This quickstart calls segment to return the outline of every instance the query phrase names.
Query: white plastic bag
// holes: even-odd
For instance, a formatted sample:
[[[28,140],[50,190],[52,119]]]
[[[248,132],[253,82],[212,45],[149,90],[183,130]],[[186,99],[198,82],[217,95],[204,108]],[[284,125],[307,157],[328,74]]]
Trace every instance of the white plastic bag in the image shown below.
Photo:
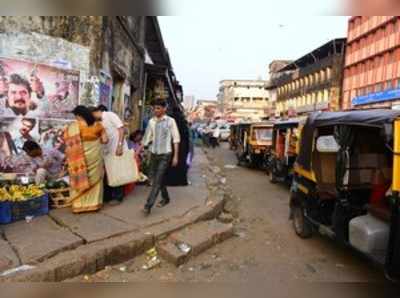
[[[135,156],[134,150],[124,150],[123,156],[117,156],[114,154],[107,154],[104,159],[107,176],[108,185],[112,187],[116,187],[125,185],[133,183],[139,180],[139,172]]]

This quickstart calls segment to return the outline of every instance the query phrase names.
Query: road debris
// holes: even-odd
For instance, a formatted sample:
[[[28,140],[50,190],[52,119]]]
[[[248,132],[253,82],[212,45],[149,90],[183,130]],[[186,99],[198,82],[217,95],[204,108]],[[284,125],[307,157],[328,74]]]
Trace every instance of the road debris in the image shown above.
[[[223,167],[226,169],[235,169],[238,167],[236,165],[232,165],[228,164]]]
[[[146,252],[147,258],[146,264],[142,266],[142,269],[145,270],[150,270],[155,268],[161,264],[161,260],[159,259],[157,251],[155,247]]]
[[[23,265],[3,272],[0,276],[3,277],[17,273],[18,273],[34,269],[35,267],[36,266],[27,265]]]
[[[223,213],[225,212],[221,213],[218,217],[218,220],[223,223],[232,223],[234,220],[233,216],[231,214],[227,213]]]
[[[176,243],[176,247],[183,253],[187,254],[191,252],[192,248],[191,246],[185,243],[181,243],[183,242],[179,243]]]
[[[26,223],[31,223],[34,218],[34,216],[26,216],[25,219]]]

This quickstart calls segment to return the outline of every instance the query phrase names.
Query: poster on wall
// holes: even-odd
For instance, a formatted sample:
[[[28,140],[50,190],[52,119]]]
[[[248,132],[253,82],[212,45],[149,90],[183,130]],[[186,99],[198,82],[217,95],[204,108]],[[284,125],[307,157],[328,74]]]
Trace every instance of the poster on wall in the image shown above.
[[[29,118],[21,117],[15,118],[8,117],[4,118],[1,118],[0,127],[0,172],[23,172],[26,166],[23,159],[24,155],[22,150],[24,143],[28,140],[32,140],[38,142],[40,137],[39,138],[38,119],[36,118]]]
[[[100,74],[100,95],[99,104],[106,106],[108,110],[112,110],[112,103],[111,105],[112,99],[112,87],[113,81],[112,83],[112,78],[110,75],[103,71],[101,71]]]
[[[65,151],[64,130],[71,120],[51,119],[44,119],[20,117],[7,117],[1,118],[0,127],[0,172],[24,173],[31,165],[31,161],[30,159],[23,150],[24,143],[29,140],[34,141],[40,145],[44,153],[52,152],[56,151],[58,156],[64,156]]]
[[[65,121],[53,119],[44,119],[39,121],[39,125],[38,129],[39,135],[39,142],[43,149],[56,149],[62,153],[65,153],[65,149],[64,134],[65,129],[72,121]]]
[[[14,59],[0,57],[0,117],[13,117],[18,116],[40,118],[58,118],[62,119],[71,118],[72,116],[69,112],[79,103],[79,71],[66,69]]]
[[[131,86],[125,83],[123,86],[123,91],[124,109],[124,120],[126,121],[130,120],[133,114],[132,108],[131,91]]]
[[[86,81],[81,84],[81,90],[82,90],[80,98],[79,104],[84,105],[89,107],[92,106],[96,106],[99,104],[100,90],[100,81],[98,77],[93,75],[90,79]]]

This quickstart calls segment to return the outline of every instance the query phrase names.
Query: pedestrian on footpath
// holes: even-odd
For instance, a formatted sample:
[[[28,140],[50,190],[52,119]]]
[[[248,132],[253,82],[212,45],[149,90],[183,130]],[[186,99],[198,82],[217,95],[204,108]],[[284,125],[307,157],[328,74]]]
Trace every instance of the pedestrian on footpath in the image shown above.
[[[160,192],[161,192],[162,199],[157,206],[161,208],[169,204],[170,200],[164,178],[172,160],[172,167],[176,167],[178,164],[180,137],[179,131],[176,123],[174,119],[166,115],[167,107],[165,100],[157,99],[153,104],[153,110],[154,116],[149,122],[143,141],[145,148],[148,148],[151,154],[152,176],[152,188],[146,203],[143,209],[143,211],[146,216],[150,214]]]
[[[213,149],[214,149],[219,146],[220,129],[218,125],[217,125],[211,133],[211,145]]]
[[[99,106],[91,109],[93,114],[97,121],[101,121],[104,128],[109,139],[109,141],[104,147],[104,158],[106,159],[108,155],[114,154],[117,156],[123,156],[124,150],[128,150],[127,144],[124,139],[124,125],[117,114],[109,111],[107,109],[103,104]],[[105,194],[104,201],[108,202],[112,205],[116,205],[122,202],[124,197],[124,186],[114,187],[110,187],[107,182],[107,172],[105,178],[105,183],[104,190]]]

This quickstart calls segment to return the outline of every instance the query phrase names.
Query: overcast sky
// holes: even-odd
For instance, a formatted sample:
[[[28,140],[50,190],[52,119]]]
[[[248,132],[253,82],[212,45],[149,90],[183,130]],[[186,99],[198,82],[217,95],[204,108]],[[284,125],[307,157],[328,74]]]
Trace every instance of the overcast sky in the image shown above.
[[[178,79],[182,84],[186,95],[193,95],[198,99],[215,99],[218,92],[219,81],[225,79],[266,79],[268,64],[275,59],[296,59],[334,38],[346,37],[348,17],[338,16],[287,16],[232,15],[217,14],[209,16],[172,16],[159,18],[161,28],[165,44],[169,51],[174,69]]]

